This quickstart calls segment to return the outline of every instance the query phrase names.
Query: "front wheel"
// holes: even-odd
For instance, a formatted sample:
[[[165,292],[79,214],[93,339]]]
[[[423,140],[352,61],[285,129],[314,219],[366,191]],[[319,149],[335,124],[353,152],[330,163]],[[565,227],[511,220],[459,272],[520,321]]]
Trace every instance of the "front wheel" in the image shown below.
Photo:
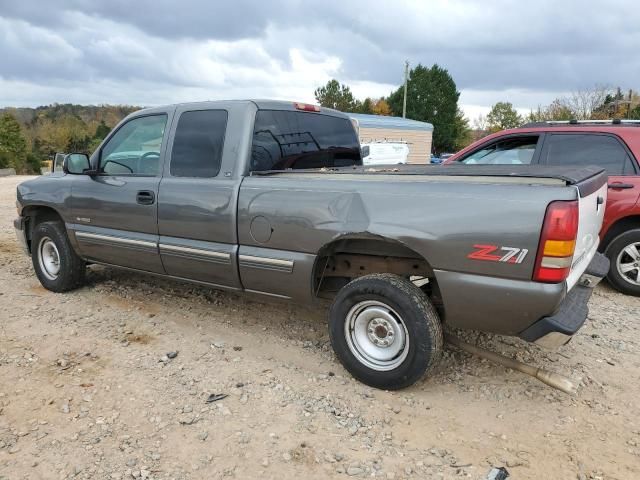
[[[343,365],[355,378],[372,387],[384,389],[400,389],[413,384],[437,363],[443,351],[443,337],[441,323],[435,309],[425,294],[411,282],[399,276],[390,274],[374,274],[361,277],[349,283],[338,292],[329,312],[329,332],[333,349]]]
[[[609,281],[615,288],[621,292],[629,295],[640,296],[640,229],[625,232],[612,241],[605,251],[610,261],[610,270],[607,277]]]
[[[75,253],[68,239],[64,226],[61,222],[50,221],[37,224],[33,232],[31,245],[32,261],[37,277],[44,288],[57,293],[64,292],[78,287],[83,283],[86,269],[84,261]]]

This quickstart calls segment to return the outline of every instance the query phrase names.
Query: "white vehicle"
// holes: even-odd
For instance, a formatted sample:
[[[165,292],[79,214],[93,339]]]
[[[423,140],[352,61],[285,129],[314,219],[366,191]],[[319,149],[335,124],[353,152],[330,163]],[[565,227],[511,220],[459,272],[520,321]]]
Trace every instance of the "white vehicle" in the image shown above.
[[[380,142],[378,143],[366,143],[362,144],[362,147],[369,147],[369,155],[363,158],[364,165],[381,165],[402,164],[406,164],[409,153],[409,147],[406,143],[394,142]]]

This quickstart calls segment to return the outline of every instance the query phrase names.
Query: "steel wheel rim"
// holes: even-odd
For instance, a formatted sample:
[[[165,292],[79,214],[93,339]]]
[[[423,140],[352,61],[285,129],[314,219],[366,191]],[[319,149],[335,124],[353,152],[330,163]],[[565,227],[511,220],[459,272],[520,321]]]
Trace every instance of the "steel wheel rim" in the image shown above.
[[[616,265],[618,272],[622,278],[633,285],[640,286],[640,242],[635,242],[626,246],[619,254],[616,261]]]
[[[45,277],[50,280],[57,280],[60,269],[60,256],[56,244],[48,237],[43,237],[40,241],[38,247],[38,258],[40,269]]]
[[[368,300],[357,304],[348,311],[345,323],[344,334],[349,349],[359,362],[371,369],[378,371],[388,371],[396,368],[403,363],[409,353],[409,335],[404,321],[392,308],[380,301]]]

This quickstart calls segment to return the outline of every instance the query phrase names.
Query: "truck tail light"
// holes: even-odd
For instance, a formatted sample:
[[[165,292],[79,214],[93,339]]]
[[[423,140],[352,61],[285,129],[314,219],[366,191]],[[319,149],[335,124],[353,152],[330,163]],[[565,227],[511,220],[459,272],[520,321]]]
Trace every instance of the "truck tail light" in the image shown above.
[[[549,283],[558,283],[564,281],[569,275],[575,249],[579,219],[579,208],[578,201],[553,201],[548,206],[546,212],[538,249],[533,278],[534,281]]]
[[[298,110],[314,112],[320,112],[320,107],[316,105],[301,103],[294,103],[294,107]]]

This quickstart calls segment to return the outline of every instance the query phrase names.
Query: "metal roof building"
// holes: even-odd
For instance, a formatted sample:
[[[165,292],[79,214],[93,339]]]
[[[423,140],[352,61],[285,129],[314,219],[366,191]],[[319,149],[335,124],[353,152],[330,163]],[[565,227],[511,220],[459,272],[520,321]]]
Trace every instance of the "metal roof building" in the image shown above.
[[[397,117],[351,113],[348,116],[358,122],[360,142],[364,144],[388,142],[406,143],[409,147],[408,163],[430,163],[430,156],[434,126],[430,123]]]
[[[357,120],[360,127],[371,128],[393,128],[411,130],[418,130],[433,131],[434,128],[432,124],[420,121],[398,117],[378,115],[348,113],[349,117]]]

